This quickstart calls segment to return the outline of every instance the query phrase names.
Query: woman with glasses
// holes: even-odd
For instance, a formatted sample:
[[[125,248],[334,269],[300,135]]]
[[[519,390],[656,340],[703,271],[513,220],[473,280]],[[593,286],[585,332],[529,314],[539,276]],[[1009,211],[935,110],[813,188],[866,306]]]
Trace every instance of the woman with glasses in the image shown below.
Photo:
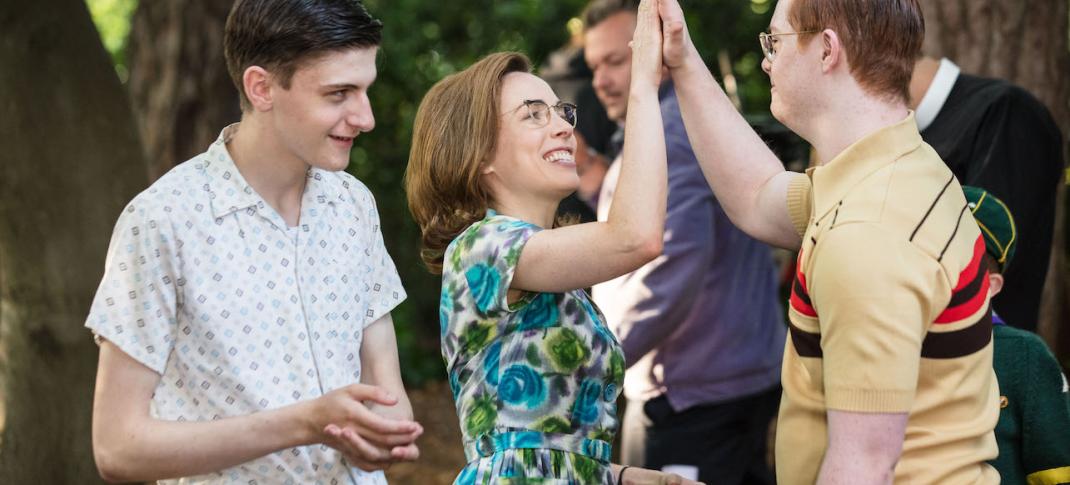
[[[561,102],[546,83],[530,73],[530,62],[520,53],[497,53],[439,82],[427,93],[418,110],[405,182],[410,208],[422,232],[422,258],[432,272],[441,273],[440,322],[442,349],[456,405],[468,463],[455,483],[525,483],[616,484],[623,473],[627,483],[681,483],[678,478],[660,472],[610,465],[611,445],[618,426],[615,403],[622,387],[625,364],[621,348],[583,288],[632,271],[660,254],[666,199],[666,158],[657,93],[661,62],[659,21],[648,0],[644,4],[633,47],[633,77],[622,171],[612,211],[606,221],[563,226],[553,220],[559,202],[579,187],[574,161],[576,106]]]

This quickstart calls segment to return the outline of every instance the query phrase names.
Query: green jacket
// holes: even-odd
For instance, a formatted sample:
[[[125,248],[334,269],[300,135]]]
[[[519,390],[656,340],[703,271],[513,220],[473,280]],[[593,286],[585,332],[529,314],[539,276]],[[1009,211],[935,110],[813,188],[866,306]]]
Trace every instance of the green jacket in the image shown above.
[[[995,432],[1000,455],[990,463],[1000,472],[1003,485],[1027,484],[1031,485],[1070,484],[1070,396],[1066,379],[1058,363],[1042,340],[1033,333],[1004,325],[995,325],[994,330],[994,366],[1001,394],[1001,412]]]

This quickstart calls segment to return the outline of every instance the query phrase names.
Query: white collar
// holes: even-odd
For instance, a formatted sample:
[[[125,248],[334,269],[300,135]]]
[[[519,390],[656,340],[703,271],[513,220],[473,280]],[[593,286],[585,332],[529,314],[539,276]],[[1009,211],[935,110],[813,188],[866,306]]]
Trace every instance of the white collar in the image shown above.
[[[919,131],[923,131],[934,121],[947,99],[960,73],[960,68],[947,58],[942,58],[938,69],[929,87],[918,106],[916,112],[916,118]]]

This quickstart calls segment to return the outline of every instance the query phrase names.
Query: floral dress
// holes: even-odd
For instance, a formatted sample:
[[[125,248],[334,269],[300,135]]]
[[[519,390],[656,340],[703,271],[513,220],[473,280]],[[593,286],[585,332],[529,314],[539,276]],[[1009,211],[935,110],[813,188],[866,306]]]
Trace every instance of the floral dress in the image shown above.
[[[451,243],[445,253],[440,304],[442,350],[460,422],[468,464],[457,477],[456,484],[544,483],[549,484],[614,484],[609,464],[611,444],[618,427],[616,403],[624,378],[624,358],[618,342],[583,289],[561,293],[526,293],[510,304],[506,296],[521,252],[528,239],[541,229],[532,224],[488,211],[486,218],[470,226]]]

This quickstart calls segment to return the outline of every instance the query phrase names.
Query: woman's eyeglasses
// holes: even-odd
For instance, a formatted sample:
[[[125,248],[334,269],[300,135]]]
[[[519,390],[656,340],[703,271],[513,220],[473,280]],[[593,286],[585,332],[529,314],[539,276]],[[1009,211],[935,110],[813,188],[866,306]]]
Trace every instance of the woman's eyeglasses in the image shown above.
[[[551,109],[561,118],[575,128],[577,121],[577,106],[571,103],[563,102],[559,102],[551,106],[544,101],[540,100],[525,100],[520,106],[504,114],[510,114],[518,110],[523,109],[527,109],[527,116],[523,119],[530,120],[536,127],[543,127],[549,125],[551,118]]]

